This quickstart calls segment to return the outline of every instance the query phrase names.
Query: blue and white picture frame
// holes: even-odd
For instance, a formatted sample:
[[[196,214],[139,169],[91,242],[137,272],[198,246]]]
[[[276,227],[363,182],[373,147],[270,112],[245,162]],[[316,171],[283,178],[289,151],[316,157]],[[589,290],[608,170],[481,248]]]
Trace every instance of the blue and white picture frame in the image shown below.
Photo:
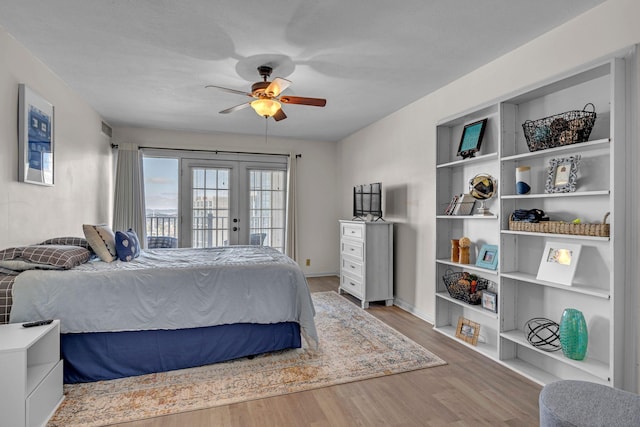
[[[18,114],[19,128],[19,165],[18,170],[19,174],[18,181],[28,183],[49,186],[54,186],[54,108],[52,104],[24,84],[19,84],[19,110]]]
[[[498,246],[494,245],[483,244],[478,255],[475,266],[492,270],[496,270],[498,263]]]

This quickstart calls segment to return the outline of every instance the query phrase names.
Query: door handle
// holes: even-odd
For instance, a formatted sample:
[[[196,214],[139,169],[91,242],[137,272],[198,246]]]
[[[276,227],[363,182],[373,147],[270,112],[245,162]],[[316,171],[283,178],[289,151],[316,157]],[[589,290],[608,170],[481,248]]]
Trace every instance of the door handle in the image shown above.
[[[233,231],[237,231],[238,229],[239,228],[234,226],[232,229]]]
[[[234,223],[237,223],[238,221],[237,217],[236,219],[235,217],[233,220]]]

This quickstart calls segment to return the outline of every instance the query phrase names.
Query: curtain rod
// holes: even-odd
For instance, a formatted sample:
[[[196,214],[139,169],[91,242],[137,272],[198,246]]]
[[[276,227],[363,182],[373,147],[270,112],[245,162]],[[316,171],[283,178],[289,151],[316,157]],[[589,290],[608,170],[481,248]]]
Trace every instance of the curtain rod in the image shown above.
[[[159,150],[176,151],[199,152],[215,153],[216,154],[220,153],[231,154],[237,154],[260,155],[264,155],[283,156],[290,157],[290,154],[269,153],[253,152],[235,151],[227,150],[217,150],[195,149],[175,148],[159,147],[143,146],[139,146],[138,149],[148,149]],[[111,149],[118,149],[118,144],[111,143]],[[303,154],[296,154],[295,157],[297,158],[301,158]]]

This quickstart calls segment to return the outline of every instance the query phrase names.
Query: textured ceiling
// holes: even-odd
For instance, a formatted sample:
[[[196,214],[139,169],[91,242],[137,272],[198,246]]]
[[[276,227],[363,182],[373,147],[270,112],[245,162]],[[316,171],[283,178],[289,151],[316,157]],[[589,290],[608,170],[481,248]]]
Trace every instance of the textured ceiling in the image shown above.
[[[276,67],[272,76],[288,77],[293,83],[285,94],[327,98],[326,108],[295,105],[283,106],[288,118],[279,122],[269,121],[268,135],[318,140],[337,141],[603,2],[599,0],[252,0],[219,1],[197,0],[0,0],[0,24],[76,91],[113,126],[120,125],[208,132],[212,131],[264,135],[266,123],[249,108],[226,115],[217,112],[248,100],[241,96],[205,88],[208,83],[249,92],[251,83],[261,79],[253,67],[268,60]]]

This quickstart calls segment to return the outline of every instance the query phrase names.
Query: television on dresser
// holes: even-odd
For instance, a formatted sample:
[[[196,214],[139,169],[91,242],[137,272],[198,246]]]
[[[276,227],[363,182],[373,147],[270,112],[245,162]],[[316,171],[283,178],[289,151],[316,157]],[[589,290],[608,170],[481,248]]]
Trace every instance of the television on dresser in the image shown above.
[[[378,219],[382,219],[382,184],[380,182],[376,183],[358,185],[354,186],[353,193],[353,213],[354,219],[359,219],[371,221],[377,221]]]

